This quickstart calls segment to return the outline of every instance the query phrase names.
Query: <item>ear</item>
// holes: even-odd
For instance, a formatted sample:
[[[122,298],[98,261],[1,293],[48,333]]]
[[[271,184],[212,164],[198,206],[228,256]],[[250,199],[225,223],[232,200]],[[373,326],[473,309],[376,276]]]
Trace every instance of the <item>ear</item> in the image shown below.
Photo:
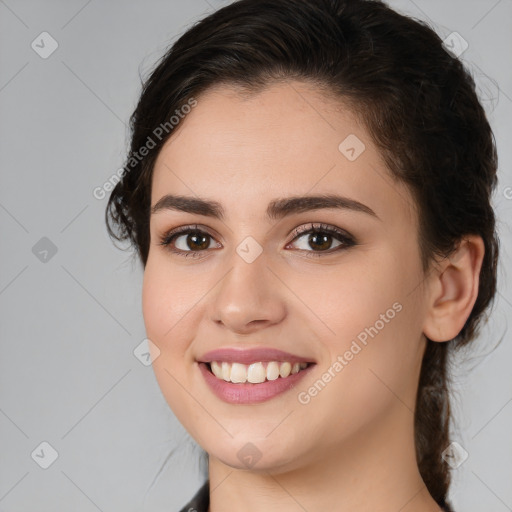
[[[439,342],[451,340],[459,334],[471,312],[479,292],[479,277],[485,250],[484,242],[479,235],[467,235],[461,241],[457,249],[447,258],[440,261],[428,280],[429,294],[423,332],[430,340]]]

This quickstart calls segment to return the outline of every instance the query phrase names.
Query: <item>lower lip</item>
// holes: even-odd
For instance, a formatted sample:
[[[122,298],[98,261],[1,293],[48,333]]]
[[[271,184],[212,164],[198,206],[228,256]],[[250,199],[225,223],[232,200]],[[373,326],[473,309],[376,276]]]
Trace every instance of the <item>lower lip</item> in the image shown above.
[[[261,383],[232,383],[216,377],[209,369],[207,364],[201,362],[199,365],[200,370],[210,388],[217,397],[226,402],[236,404],[248,404],[264,402],[294,387],[309,371],[315,365],[313,364],[295,374],[291,374],[285,378],[279,377],[274,380]]]

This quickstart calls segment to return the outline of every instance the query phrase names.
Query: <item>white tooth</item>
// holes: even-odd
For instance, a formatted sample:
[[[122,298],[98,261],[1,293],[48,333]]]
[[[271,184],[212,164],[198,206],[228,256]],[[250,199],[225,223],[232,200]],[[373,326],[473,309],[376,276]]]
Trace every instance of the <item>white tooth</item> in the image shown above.
[[[274,361],[268,362],[266,368],[262,362],[253,363],[249,366],[241,363],[233,363],[213,361],[210,364],[212,371],[217,378],[222,379],[228,382],[239,383],[243,383],[247,382],[254,383],[262,383],[266,380],[275,380],[280,377],[285,378],[292,374],[298,373],[302,369],[307,368],[307,363],[278,362]]]
[[[247,378],[248,382],[253,383],[261,383],[265,381],[266,377],[266,370],[261,362],[257,362],[250,365],[247,372]]]
[[[268,363],[266,371],[266,376],[269,381],[272,380],[276,380],[279,376],[279,363],[274,361]]]
[[[231,373],[230,378],[231,382],[236,383],[243,383],[247,381],[247,367],[243,364],[237,363],[233,363],[231,367]]]
[[[280,366],[280,376],[284,378],[289,376],[291,371],[291,363],[287,362],[283,362]]]
[[[218,363],[220,362],[212,361],[211,363],[211,367],[212,371],[217,378],[221,379],[223,374],[222,373],[222,369],[220,364]]]
[[[221,365],[222,372],[222,376],[223,380],[230,382],[231,366],[230,364],[226,362],[222,362],[222,367]]]

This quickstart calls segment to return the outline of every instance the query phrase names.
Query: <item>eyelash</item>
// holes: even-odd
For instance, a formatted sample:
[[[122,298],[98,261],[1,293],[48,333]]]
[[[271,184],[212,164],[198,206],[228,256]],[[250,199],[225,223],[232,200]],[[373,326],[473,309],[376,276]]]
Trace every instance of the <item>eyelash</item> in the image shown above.
[[[306,255],[314,258],[332,254],[341,250],[357,245],[356,240],[350,235],[342,230],[330,226],[322,223],[314,223],[296,228],[293,232],[293,238],[290,243],[307,234],[327,234],[333,236],[343,244],[327,251],[304,251],[311,254]],[[163,234],[160,239],[159,245],[163,246],[173,253],[183,257],[191,257],[195,258],[202,257],[201,252],[206,252],[206,250],[198,251],[185,251],[173,248],[171,244],[178,237],[185,234],[194,234],[205,235],[211,238],[215,238],[207,232],[199,228],[197,224],[193,226],[185,226],[171,230]]]

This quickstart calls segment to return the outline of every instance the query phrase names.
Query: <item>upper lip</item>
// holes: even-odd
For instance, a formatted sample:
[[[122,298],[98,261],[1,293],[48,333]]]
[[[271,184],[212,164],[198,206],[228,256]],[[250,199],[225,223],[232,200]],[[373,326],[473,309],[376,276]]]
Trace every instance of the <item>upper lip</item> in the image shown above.
[[[200,362],[209,363],[213,361],[227,362],[232,363],[236,362],[244,364],[250,364],[258,362],[271,361],[287,361],[293,363],[297,362],[300,363],[304,362],[307,363],[315,362],[308,358],[299,356],[283,351],[272,348],[267,348],[237,349],[227,347],[210,351],[204,354],[197,359]]]

